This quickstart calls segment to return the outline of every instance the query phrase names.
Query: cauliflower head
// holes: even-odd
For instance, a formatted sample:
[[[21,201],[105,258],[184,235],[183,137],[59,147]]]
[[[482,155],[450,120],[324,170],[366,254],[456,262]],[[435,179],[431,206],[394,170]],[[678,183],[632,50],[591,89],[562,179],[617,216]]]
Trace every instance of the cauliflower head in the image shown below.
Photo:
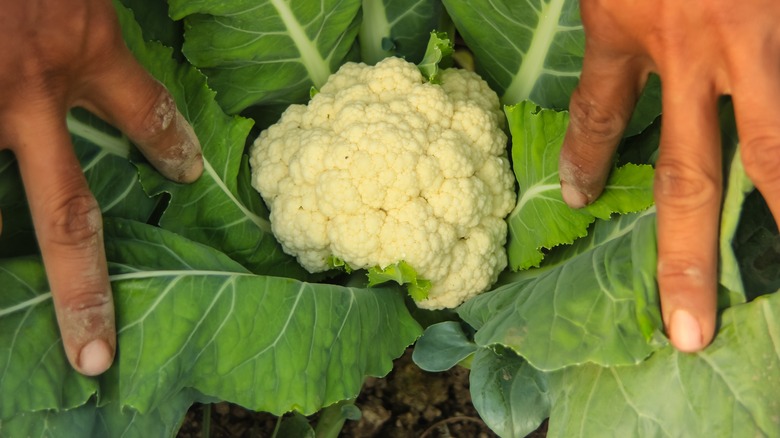
[[[419,277],[432,282],[428,297],[416,304],[430,309],[455,307],[471,297],[490,288],[507,264],[505,245],[507,226],[503,219],[515,205],[514,179],[506,152],[507,137],[502,129],[504,120],[497,96],[477,74],[459,69],[443,70],[438,84],[427,83],[415,65],[399,58],[388,58],[373,66],[349,62],[332,75],[307,105],[291,105],[276,124],[263,131],[251,147],[252,184],[269,207],[272,230],[285,252],[294,256],[310,273],[328,270],[333,256],[355,269],[389,266],[402,261],[413,267]]]

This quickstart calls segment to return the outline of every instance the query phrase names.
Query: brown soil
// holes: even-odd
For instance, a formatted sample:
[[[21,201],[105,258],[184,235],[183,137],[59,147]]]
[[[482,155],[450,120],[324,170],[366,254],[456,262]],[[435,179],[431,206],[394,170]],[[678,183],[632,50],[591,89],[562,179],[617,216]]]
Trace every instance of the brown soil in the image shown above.
[[[428,373],[421,370],[411,361],[411,349],[396,361],[393,371],[384,379],[368,378],[356,403],[363,415],[358,422],[348,421],[342,430],[341,437],[378,438],[445,438],[491,438],[496,436],[479,417],[471,402],[468,384],[468,370],[458,367],[443,373]],[[248,411],[238,406],[220,402],[211,408],[211,426],[210,437],[219,438],[254,437],[271,437],[279,417]],[[191,408],[179,433],[178,438],[202,438],[203,405],[196,405]],[[544,428],[531,436],[544,437]]]

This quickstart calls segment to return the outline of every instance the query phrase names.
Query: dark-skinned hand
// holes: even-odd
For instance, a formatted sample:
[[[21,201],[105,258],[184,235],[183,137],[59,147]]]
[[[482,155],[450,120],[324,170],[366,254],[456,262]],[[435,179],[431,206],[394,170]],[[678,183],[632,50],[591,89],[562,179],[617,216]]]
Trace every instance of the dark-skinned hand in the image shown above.
[[[732,96],[741,145],[741,155],[746,172],[767,201],[776,220],[780,219],[780,28],[780,2],[773,0],[697,0],[691,1],[581,0],[581,12],[586,34],[585,56],[580,82],[570,101],[570,124],[564,142],[559,169],[565,202],[576,209],[593,201],[602,192],[616,148],[649,73],[658,73],[662,82],[663,117],[660,151],[656,167],[654,194],[657,210],[658,250],[658,281],[663,319],[672,344],[682,352],[695,352],[707,346],[715,334],[719,219],[722,191],[721,150],[717,102],[722,95]]]
[[[17,158],[52,294],[53,301],[66,355],[74,368],[85,375],[97,375],[109,368],[115,355],[116,343],[113,303],[103,242],[101,210],[89,188],[73,149],[65,121],[67,111],[73,107],[85,108],[122,130],[164,176],[180,182],[190,182],[198,178],[203,168],[200,145],[192,129],[177,109],[171,95],[137,63],[123,42],[114,8],[109,0],[0,0],[0,38],[3,42],[0,59],[0,148],[11,149]]]

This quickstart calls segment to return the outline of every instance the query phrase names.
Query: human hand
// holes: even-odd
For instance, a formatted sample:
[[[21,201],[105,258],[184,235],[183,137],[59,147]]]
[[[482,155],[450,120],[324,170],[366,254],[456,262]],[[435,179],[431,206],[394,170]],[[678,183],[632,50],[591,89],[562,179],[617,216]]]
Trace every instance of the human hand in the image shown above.
[[[586,34],[585,56],[580,81],[570,102],[570,124],[565,138],[559,167],[564,200],[575,209],[593,201],[603,189],[617,145],[650,71],[661,75],[663,117],[660,152],[656,167],[654,194],[657,207],[658,248],[658,279],[663,319],[673,346],[688,353],[704,348],[715,336],[719,217],[722,191],[721,158],[717,104],[720,95],[731,94],[741,141],[741,153],[745,170],[765,198],[776,220],[780,218],[780,79],[780,3],[773,0],[747,0],[740,3],[726,0],[672,1],[581,0],[581,12]]]
[[[114,9],[110,0],[46,0],[34,1],[0,0],[0,38],[4,43],[0,56],[0,148],[12,149],[18,161],[49,283],[66,354],[73,368],[86,375],[97,375],[108,369],[113,360],[116,346],[113,304],[103,243],[101,211],[89,188],[73,149],[65,122],[66,111],[75,106],[84,107],[122,130],[163,175],[180,182],[191,182],[198,178],[203,168],[200,145],[191,127],[178,111],[170,94],[137,63],[123,42]]]

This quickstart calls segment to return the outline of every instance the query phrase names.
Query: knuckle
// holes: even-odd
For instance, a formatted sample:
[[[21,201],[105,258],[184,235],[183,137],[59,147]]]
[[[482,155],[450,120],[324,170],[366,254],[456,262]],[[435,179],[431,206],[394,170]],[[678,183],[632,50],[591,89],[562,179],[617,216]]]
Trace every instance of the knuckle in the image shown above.
[[[659,259],[657,267],[657,272],[658,280],[662,287],[665,293],[675,293],[675,291],[679,291],[683,293],[691,288],[699,289],[707,286],[708,281],[710,277],[714,278],[714,274],[709,276],[704,268],[704,261],[692,254],[682,253],[678,253],[670,255],[659,255]],[[663,287],[671,285],[675,287]]]
[[[55,297],[57,318],[64,337],[66,334],[70,342],[81,344],[97,335],[104,334],[114,330],[115,319],[114,315],[113,300],[109,291],[101,292],[97,289],[82,289],[69,294]]]
[[[570,128],[577,137],[589,143],[595,144],[612,143],[617,142],[622,134],[625,123],[621,115],[609,108],[604,107],[587,98],[580,89],[576,89],[571,100],[569,112],[570,114]]]
[[[746,172],[753,182],[758,185],[773,184],[780,183],[780,136],[776,135],[767,135],[765,136],[751,138],[743,140],[743,144],[741,149],[742,159]]]
[[[108,306],[113,303],[111,296],[108,291],[104,291],[99,288],[90,288],[88,289],[77,290],[72,293],[68,294],[60,300],[62,307],[68,311],[72,315],[99,315],[105,312]]]
[[[657,203],[669,207],[693,211],[712,203],[719,202],[720,182],[719,176],[698,169],[683,161],[661,160],[657,163],[654,184],[654,195]]]
[[[124,43],[121,35],[119,24],[114,12],[102,5],[98,9],[90,8],[84,8],[80,17],[72,33],[79,36],[82,40],[81,46],[84,50],[84,55],[88,58],[100,60],[111,59],[115,54],[117,50],[124,47]]]
[[[164,134],[175,120],[177,113],[177,109],[176,104],[171,94],[159,82],[153,89],[152,94],[148,100],[147,106],[140,111],[137,123],[140,139],[146,141],[151,141],[159,137]]]
[[[98,203],[90,193],[82,193],[67,198],[55,208],[52,215],[51,232],[51,240],[55,243],[68,246],[91,247],[99,244],[102,237],[102,216]]]

